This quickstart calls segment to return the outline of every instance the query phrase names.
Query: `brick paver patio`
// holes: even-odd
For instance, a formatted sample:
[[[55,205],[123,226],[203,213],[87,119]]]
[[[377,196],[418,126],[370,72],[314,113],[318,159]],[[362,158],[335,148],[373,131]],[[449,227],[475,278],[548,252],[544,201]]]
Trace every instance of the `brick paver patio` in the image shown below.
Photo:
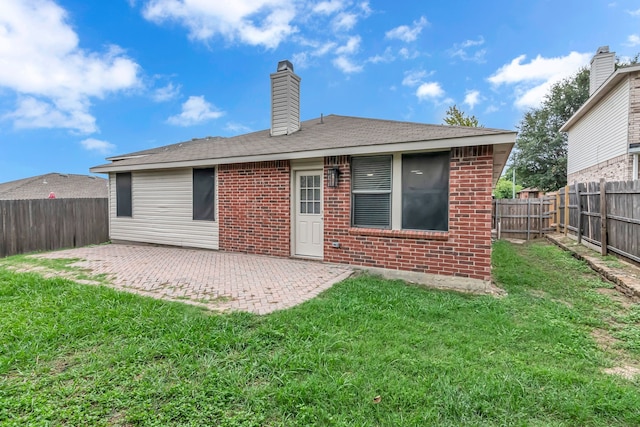
[[[314,297],[334,284],[348,277],[353,271],[348,267],[309,261],[203,250],[114,244],[58,251],[36,256],[53,259],[68,258],[80,258],[71,266],[90,269],[92,274],[106,274],[109,278],[110,285],[118,289],[157,298],[174,300],[204,306],[213,310],[240,310],[260,314],[264,314],[294,306]]]

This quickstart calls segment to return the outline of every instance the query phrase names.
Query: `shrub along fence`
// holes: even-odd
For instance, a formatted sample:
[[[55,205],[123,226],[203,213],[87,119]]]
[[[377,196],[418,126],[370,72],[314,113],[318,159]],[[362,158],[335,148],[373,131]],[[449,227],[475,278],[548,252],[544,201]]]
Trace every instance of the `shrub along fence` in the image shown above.
[[[109,237],[108,228],[108,198],[93,198],[91,199],[43,199],[21,200],[0,200],[0,257],[23,253],[77,247],[107,242]]]

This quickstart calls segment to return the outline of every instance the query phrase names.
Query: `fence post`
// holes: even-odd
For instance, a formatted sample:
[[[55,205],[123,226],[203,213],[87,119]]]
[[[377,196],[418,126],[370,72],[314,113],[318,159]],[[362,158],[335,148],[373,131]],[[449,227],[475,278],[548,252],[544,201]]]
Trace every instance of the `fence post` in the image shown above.
[[[543,215],[544,201],[544,197],[540,197],[539,217],[539,223],[538,221],[539,227],[539,232],[538,237],[541,238],[543,234]]]
[[[581,230],[582,224],[581,199],[579,185],[576,181],[574,181],[577,203],[578,214],[577,219],[577,243],[581,243],[582,234]]]
[[[529,197],[527,200],[527,241],[530,240],[531,222],[531,200]]]
[[[607,219],[606,196],[606,183],[603,177],[600,180],[600,207],[601,229],[601,255],[606,256],[608,251],[607,248]]]
[[[568,183],[565,187],[565,192],[564,213],[564,234],[566,237],[568,233],[569,217],[569,185]]]
[[[557,190],[556,195],[555,215],[556,227],[556,233],[560,233],[560,190]]]

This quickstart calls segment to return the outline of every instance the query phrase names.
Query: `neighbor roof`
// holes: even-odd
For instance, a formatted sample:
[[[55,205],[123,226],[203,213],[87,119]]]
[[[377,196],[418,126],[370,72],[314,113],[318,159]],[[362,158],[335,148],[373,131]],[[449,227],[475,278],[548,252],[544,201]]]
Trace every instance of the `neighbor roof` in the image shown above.
[[[111,157],[112,163],[91,168],[91,172],[104,172],[196,166],[203,165],[236,163],[254,161],[298,159],[337,155],[347,155],[446,148],[461,146],[503,144],[503,150],[495,156],[499,164],[494,164],[494,171],[499,166],[499,176],[515,141],[516,132],[497,129],[427,124],[331,115],[302,122],[300,130],[289,135],[271,137],[269,129],[228,138],[205,138],[125,155]]]
[[[585,102],[568,120],[560,129],[561,132],[567,132],[587,113],[603,98],[626,77],[631,73],[636,72],[640,72],[640,65],[619,67]]]
[[[56,198],[106,198],[108,195],[108,182],[106,179],[94,176],[72,174],[50,173],[49,174],[41,175],[8,182],[4,183],[0,183],[0,200],[41,199],[47,199],[53,192]]]

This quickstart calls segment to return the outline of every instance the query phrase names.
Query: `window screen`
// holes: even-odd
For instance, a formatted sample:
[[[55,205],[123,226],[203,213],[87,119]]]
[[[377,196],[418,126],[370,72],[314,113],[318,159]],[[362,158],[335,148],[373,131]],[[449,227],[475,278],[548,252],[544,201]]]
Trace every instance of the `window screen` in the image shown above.
[[[132,217],[132,174],[128,172],[126,173],[116,173],[116,208],[118,217]]]
[[[198,220],[215,221],[215,168],[205,168],[203,169],[193,169],[193,219]]]
[[[402,158],[402,228],[407,229],[448,231],[449,164],[450,152],[438,152],[436,153],[404,154]]]
[[[376,156],[372,157],[353,157],[352,162],[352,225],[359,227],[390,228],[391,222],[391,156]]]

